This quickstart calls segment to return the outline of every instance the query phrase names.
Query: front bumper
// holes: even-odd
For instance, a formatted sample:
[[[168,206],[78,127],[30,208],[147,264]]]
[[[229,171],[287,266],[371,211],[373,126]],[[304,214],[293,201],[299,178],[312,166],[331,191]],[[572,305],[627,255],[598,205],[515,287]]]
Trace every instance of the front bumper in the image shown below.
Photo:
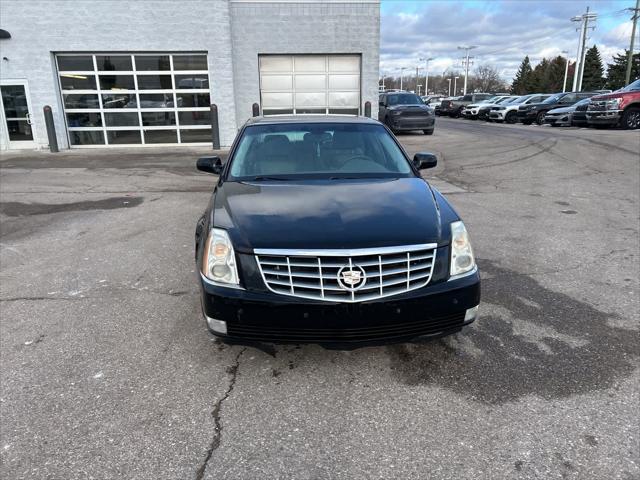
[[[505,111],[499,111],[491,110],[493,111],[489,111],[488,115],[489,119],[494,120],[500,121],[504,120],[505,116]]]
[[[405,293],[372,301],[351,304],[309,300],[266,292],[253,291],[216,286],[201,280],[202,308],[210,327],[216,335],[237,341],[263,341],[281,343],[306,343],[364,345],[406,341],[419,336],[437,336],[457,331],[475,319],[464,316],[468,310],[479,305],[480,299],[480,275],[476,272],[457,279],[442,281]]]
[[[552,115],[546,114],[543,122],[551,125],[566,126],[571,125],[571,114],[567,113],[565,114],[556,115]]]
[[[410,117],[396,116],[398,117],[390,116],[389,119],[389,127],[396,131],[419,130],[433,130],[435,123],[435,119],[433,115],[421,117]]]
[[[622,112],[621,110],[601,110],[597,111],[587,111],[586,115],[587,121],[590,124],[611,125],[615,125],[619,122]]]

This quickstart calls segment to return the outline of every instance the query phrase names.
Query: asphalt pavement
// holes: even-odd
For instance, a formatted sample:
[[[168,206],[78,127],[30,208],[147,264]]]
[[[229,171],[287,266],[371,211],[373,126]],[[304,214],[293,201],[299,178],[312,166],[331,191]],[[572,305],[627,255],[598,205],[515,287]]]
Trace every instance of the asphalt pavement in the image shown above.
[[[0,477],[8,479],[243,479],[284,478],[307,479],[635,479],[640,478],[639,206],[640,188],[640,136],[638,132],[493,124],[438,118],[434,135],[404,134],[399,137],[409,153],[435,151],[440,165],[426,176],[447,195],[465,221],[481,268],[483,295],[478,321],[458,334],[438,340],[343,351],[311,345],[230,346],[211,338],[201,317],[193,254],[194,225],[208,200],[215,178],[195,171],[195,159],[209,149],[86,150],[58,153],[0,153]]]

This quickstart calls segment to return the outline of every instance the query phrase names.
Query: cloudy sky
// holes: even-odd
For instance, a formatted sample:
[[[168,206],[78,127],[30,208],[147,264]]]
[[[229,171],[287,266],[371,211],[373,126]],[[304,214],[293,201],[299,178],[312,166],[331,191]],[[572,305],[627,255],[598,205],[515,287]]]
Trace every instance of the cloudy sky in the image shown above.
[[[505,80],[511,81],[525,55],[529,55],[534,66],[541,58],[559,55],[562,50],[568,50],[570,58],[575,59],[578,45],[578,22],[571,22],[569,18],[584,13],[587,7],[598,14],[594,30],[589,30],[587,46],[597,45],[606,64],[614,54],[623,52],[629,45],[631,30],[631,12],[623,10],[635,6],[635,0],[448,0],[381,0],[381,72],[386,75],[399,76],[401,67],[411,67],[415,73],[416,65],[425,66],[418,58],[435,57],[430,64],[430,74],[440,74],[448,68],[461,70],[461,53],[456,47],[460,45],[477,45],[472,54],[475,58],[471,69],[480,64],[495,65]],[[640,48],[640,35],[636,35],[636,49]]]

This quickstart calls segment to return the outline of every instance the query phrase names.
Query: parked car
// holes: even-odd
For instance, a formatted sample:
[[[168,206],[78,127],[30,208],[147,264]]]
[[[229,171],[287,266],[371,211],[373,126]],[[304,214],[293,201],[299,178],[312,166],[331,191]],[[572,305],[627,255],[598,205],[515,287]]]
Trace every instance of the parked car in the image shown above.
[[[619,125],[623,128],[628,129],[636,129],[640,128],[640,78],[622,89],[609,94],[594,96],[586,112],[586,117],[589,125],[607,125],[612,126]]]
[[[516,98],[516,96],[501,95],[493,97],[481,102],[468,105],[463,109],[462,114],[465,118],[478,119],[484,119],[486,118],[491,107],[505,103]]]
[[[571,121],[571,125],[574,126],[584,127],[588,126],[587,117],[587,111],[590,104],[593,98],[592,96],[588,101],[581,101],[576,104],[576,107],[572,114]]]
[[[573,117],[574,113],[578,107],[583,107],[586,109],[591,100],[592,99],[586,98],[571,106],[552,109],[545,114],[544,123],[549,124],[554,127],[563,126],[571,126],[573,123]]]
[[[427,97],[423,97],[423,100],[425,104],[426,104],[435,110],[439,108],[442,101],[445,97],[439,96],[425,96]]]
[[[440,104],[435,106],[435,111],[436,115],[444,115],[448,114],[448,109],[450,105],[453,100],[461,98],[462,97],[444,97],[440,100]]]
[[[207,208],[195,227],[195,252],[204,318],[212,334],[236,341],[307,342],[357,345],[374,342],[401,342],[421,335],[438,336],[455,332],[476,319],[480,297],[480,279],[465,226],[449,202],[421,176],[421,170],[433,167],[438,163],[434,154],[418,153],[411,160],[395,137],[381,123],[365,117],[325,116],[254,117],[242,127],[230,151],[229,160],[223,165],[219,157],[201,157],[197,162],[198,170],[220,175]]]
[[[520,106],[539,103],[551,96],[550,94],[530,94],[528,95],[520,96],[508,103],[490,108],[488,121],[503,122],[510,124],[517,123],[518,119],[518,110]]]
[[[464,107],[473,103],[478,103],[482,101],[490,98],[495,97],[495,95],[486,93],[475,93],[473,94],[468,94],[451,101],[446,111],[449,116],[456,118],[460,116]]]
[[[393,132],[417,130],[422,130],[425,134],[429,135],[433,134],[435,126],[435,112],[420,99],[416,94],[403,92],[383,93],[379,98],[379,111],[378,116],[379,120],[387,125]]]
[[[567,107],[574,104],[583,99],[592,97],[597,94],[594,92],[566,92],[564,93],[557,93],[552,95],[541,103],[532,103],[520,106],[518,110],[518,118],[524,125],[531,125],[534,121],[539,125],[543,125],[545,114],[549,111],[555,108]]]
[[[436,110],[438,115],[449,115],[450,112],[454,101],[461,99],[463,97],[445,97],[447,98],[443,98],[440,102],[440,108]]]

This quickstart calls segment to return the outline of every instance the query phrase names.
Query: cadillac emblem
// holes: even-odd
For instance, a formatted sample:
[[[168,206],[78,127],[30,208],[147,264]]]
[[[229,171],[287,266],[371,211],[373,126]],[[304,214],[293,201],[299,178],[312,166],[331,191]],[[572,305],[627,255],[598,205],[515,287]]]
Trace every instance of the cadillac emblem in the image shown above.
[[[338,271],[337,278],[339,285],[344,289],[350,291],[355,291],[363,287],[366,282],[366,275],[364,270],[361,266],[353,265],[351,266],[344,266]]]

